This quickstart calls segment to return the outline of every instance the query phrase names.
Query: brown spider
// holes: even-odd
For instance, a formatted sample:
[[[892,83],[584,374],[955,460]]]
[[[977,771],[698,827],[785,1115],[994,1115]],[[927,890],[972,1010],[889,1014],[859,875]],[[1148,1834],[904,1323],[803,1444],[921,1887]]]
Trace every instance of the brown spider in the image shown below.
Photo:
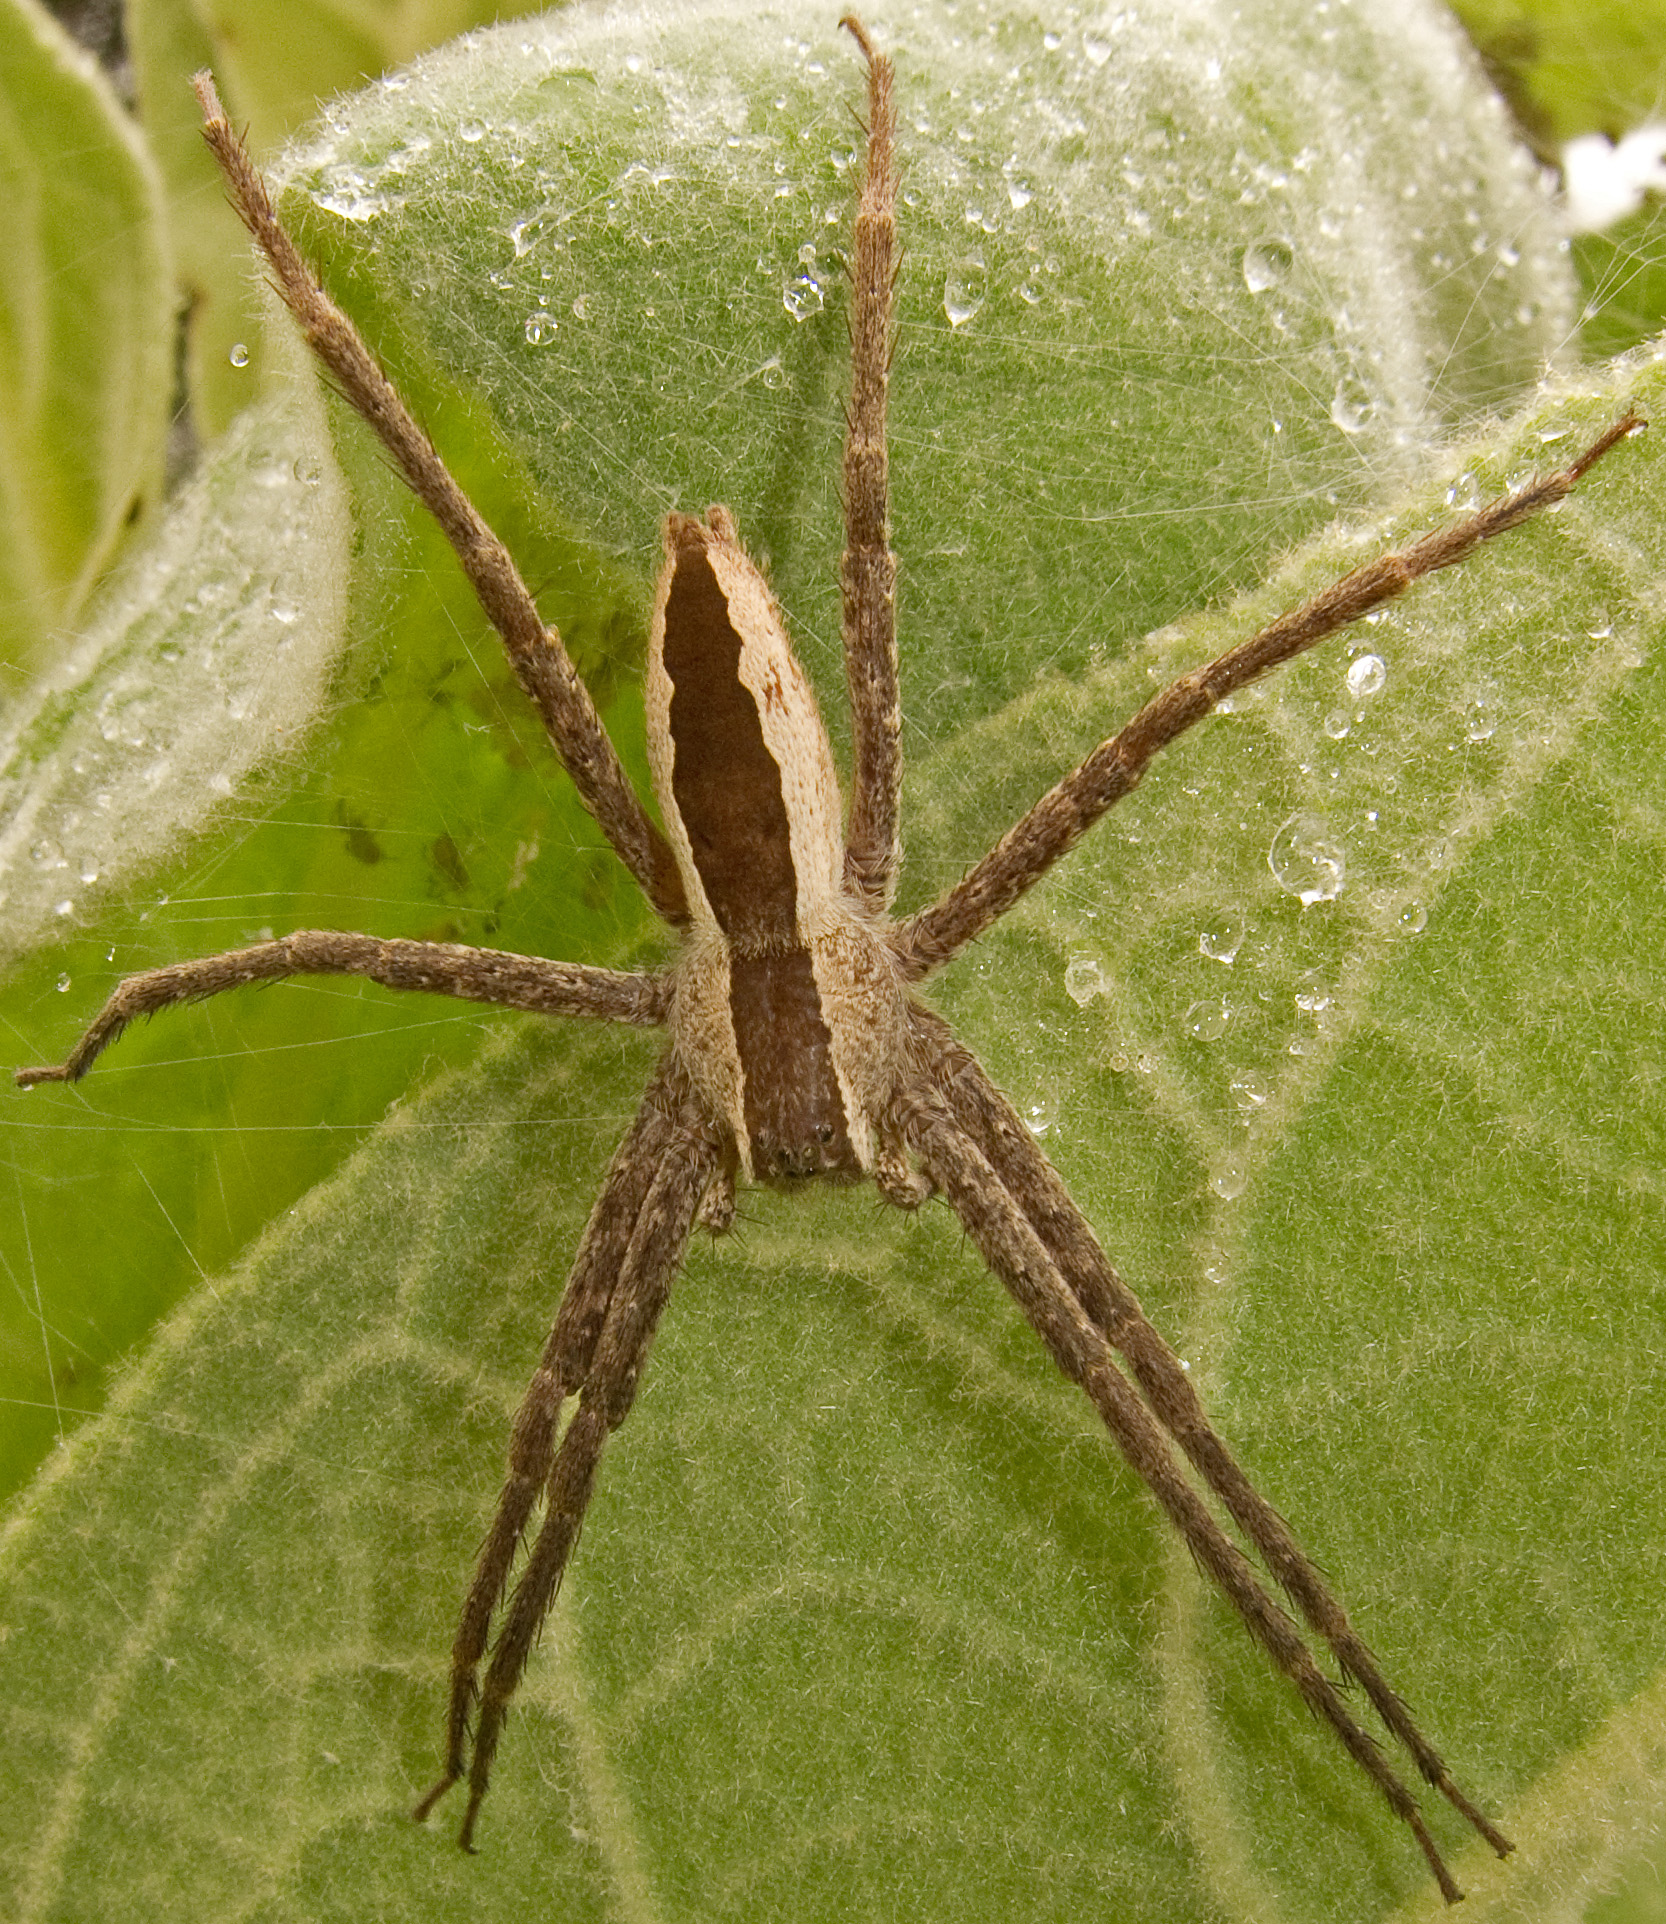
[[[1257,1640],[1411,1828],[1447,1900],[1461,1895],[1407,1789],[1181,1466],[1185,1457],[1418,1769],[1502,1856],[1512,1846],[1458,1788],[1284,1521],[1256,1491],[1210,1423],[1182,1367],[1104,1254],[1029,1131],[965,1049],[910,990],[991,926],[1139,779],[1153,755],[1238,688],[1567,495],[1593,463],[1642,423],[1627,416],[1569,466],[1362,568],[1160,694],[1037,803],[941,901],[899,923],[888,916],[898,868],[899,716],[885,427],[897,185],[892,66],[847,17],[868,69],[867,151],[851,251],[853,372],[844,468],[843,637],[856,747],[848,822],[818,708],[767,587],[724,508],[667,517],[647,673],[650,756],[665,836],[647,816],[558,637],[546,627],[507,552],[465,497],[345,316],[328,300],[284,229],[207,76],[197,80],[211,144],[240,210],[309,342],[451,540],[582,800],[683,948],[662,973],[621,973],[462,946],[313,931],[125,980],[62,1066],[18,1071],[20,1085],[79,1078],[135,1015],[294,973],[341,974],[525,1010],[669,1028],[670,1042],[594,1207],[554,1324],[513,1429],[508,1474],[453,1643],[445,1766],[415,1812],[421,1819],[465,1772],[471,1785],[459,1841],[469,1848],[507,1710],[575,1543],[607,1435],[623,1421],[691,1229],[730,1227],[738,1177],[780,1185],[870,1177],[903,1210],[942,1194],[1065,1374],[1085,1391],[1130,1463]],[[524,1568],[505,1602],[518,1544],[540,1502],[543,1516]]]

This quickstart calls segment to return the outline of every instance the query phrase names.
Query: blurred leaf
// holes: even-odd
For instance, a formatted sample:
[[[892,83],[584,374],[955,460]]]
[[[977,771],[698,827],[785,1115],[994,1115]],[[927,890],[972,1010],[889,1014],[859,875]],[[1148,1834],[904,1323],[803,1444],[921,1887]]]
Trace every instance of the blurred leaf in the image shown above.
[[[1453,8],[1527,133],[1548,160],[1570,138],[1596,130],[1615,137],[1666,109],[1666,4],[1661,0],[1454,0]]]
[[[0,652],[8,694],[39,659],[50,659],[56,630],[74,626],[125,527],[138,518],[160,493],[172,362],[171,275],[162,230],[160,185],[143,146],[98,70],[34,0],[0,0],[0,283],[0,508],[7,535],[0,553]]]
[[[188,81],[199,68],[213,69],[233,121],[246,131],[256,154],[265,154],[307,124],[325,103],[473,26],[539,9],[537,0],[290,0],[127,0],[125,13],[141,119],[167,184],[180,279],[189,310],[186,345],[188,381],[197,429],[205,438],[223,430],[248,402],[250,382],[229,358],[234,345],[255,346],[262,324],[244,230],[229,206],[200,134],[200,117]]]

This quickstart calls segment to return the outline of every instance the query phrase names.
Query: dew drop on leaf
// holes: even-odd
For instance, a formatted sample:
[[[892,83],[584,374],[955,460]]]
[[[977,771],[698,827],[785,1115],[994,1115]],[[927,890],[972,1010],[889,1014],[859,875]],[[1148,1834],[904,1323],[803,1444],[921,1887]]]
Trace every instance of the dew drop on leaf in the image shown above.
[[[1358,700],[1368,698],[1380,692],[1386,683],[1386,666],[1380,655],[1368,653],[1358,657],[1348,665],[1345,678],[1349,693]]]
[[[1230,1012],[1224,1000],[1205,999],[1194,1003],[1186,1010],[1182,1024],[1184,1033],[1191,1039],[1204,1043],[1217,1041],[1225,1034],[1230,1022]]]
[[[1268,855],[1269,866],[1280,887],[1300,900],[1304,907],[1335,899],[1341,893],[1346,873],[1346,853],[1322,818],[1300,811],[1285,822],[1275,836]]]

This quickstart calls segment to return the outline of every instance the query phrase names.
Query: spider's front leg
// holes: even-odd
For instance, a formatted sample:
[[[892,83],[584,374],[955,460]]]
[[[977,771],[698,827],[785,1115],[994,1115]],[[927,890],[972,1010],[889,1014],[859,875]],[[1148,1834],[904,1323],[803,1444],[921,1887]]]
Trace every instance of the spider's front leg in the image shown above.
[[[651,1341],[703,1198],[722,1161],[719,1137],[697,1107],[675,1058],[665,1058],[617,1155],[590,1219],[549,1337],[513,1426],[507,1478],[463,1608],[452,1653],[445,1768],[413,1813],[420,1822],[467,1769],[471,1790],[458,1841],[469,1850],[505,1716],[540,1628],[554,1601],[586,1510],[606,1438],[628,1415]],[[541,1497],[544,1520],[503,1615],[482,1689],[477,1686],[478,1667],[527,1522]],[[579,1406],[557,1445],[556,1430],[563,1402],[576,1393]],[[468,1723],[478,1695],[480,1713],[470,1756]]]

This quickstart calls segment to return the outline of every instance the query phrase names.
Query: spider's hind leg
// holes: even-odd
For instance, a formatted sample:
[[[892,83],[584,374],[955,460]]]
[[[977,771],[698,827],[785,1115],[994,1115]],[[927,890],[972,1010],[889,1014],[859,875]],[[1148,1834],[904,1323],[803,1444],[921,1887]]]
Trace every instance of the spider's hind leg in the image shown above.
[[[1240,1547],[1227,1534],[1185,1473],[1162,1424],[1117,1365],[1111,1337],[1084,1305],[1021,1200],[956,1113],[948,1077],[956,1065],[941,1047],[932,1071],[904,1093],[898,1109],[907,1141],[960,1220],[989,1268],[1006,1286],[1060,1369],[1087,1394],[1120,1449],[1183,1538],[1197,1565],[1236,1609],[1248,1631],[1376,1785],[1395,1814],[1408,1826],[1448,1903],[1463,1895],[1432,1839],[1416,1800],[1350,1711],[1338,1687],[1322,1672],[1294,1622],[1266,1591]],[[920,1039],[942,1042],[947,1032],[921,1011],[915,1029]],[[1496,1848],[1509,1849],[1508,1842],[1485,1827]]]
[[[552,1330],[512,1431],[509,1473],[462,1612],[452,1655],[445,1767],[413,1813],[420,1822],[467,1769],[471,1793],[458,1841],[468,1850],[508,1706],[576,1542],[606,1437],[628,1414],[648,1348],[699,1207],[721,1159],[716,1135],[695,1107],[676,1062],[667,1057],[614,1161],[594,1209]],[[541,1495],[544,1520],[504,1613],[483,1688],[477,1684],[479,1666],[524,1530]],[[577,1393],[580,1405],[557,1445],[555,1431],[564,1400]],[[478,1697],[479,1717],[470,1757],[469,1719]]]
[[[934,1044],[936,1078],[958,1121],[1017,1201],[1091,1321],[1125,1358],[1150,1408],[1224,1505],[1312,1630],[1327,1642],[1346,1676],[1361,1687],[1387,1728],[1410,1754],[1423,1778],[1457,1809],[1501,1858],[1514,1847],[1454,1782],[1444,1761],[1383,1675],[1379,1664],[1278,1510],[1261,1495],[1216,1430],[1181,1363],[1102,1250],[1066,1188],[1010,1104],[938,1018],[916,1010],[916,1029]]]

